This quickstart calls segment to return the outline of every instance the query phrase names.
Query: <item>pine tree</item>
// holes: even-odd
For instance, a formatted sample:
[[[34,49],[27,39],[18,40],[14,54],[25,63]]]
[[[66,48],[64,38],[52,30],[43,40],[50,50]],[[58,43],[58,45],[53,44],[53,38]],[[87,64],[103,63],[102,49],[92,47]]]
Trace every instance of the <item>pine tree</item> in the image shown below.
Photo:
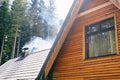
[[[55,22],[56,22],[55,12],[53,11],[55,11],[55,7],[54,2],[53,0],[49,0],[49,4],[48,8],[45,4],[44,0],[31,0],[32,2],[32,4],[30,10],[30,20],[29,18],[31,25],[30,23],[31,28],[32,32],[31,30],[31,35],[34,36],[43,37],[41,38],[46,39],[48,37],[52,38],[56,36],[57,32],[57,30],[56,26],[57,26]]]
[[[14,44],[13,47],[11,55],[11,58],[14,58],[15,54],[16,44],[18,33],[19,30],[25,20],[25,8],[26,10],[25,1],[23,0],[14,0],[11,10],[11,14],[12,22],[11,27],[12,25],[11,30],[12,33],[11,34],[14,40],[12,41],[14,41],[13,44]]]
[[[7,43],[6,45],[7,37],[7,33],[9,29],[10,16],[9,13],[9,7],[8,3],[9,5],[9,0],[5,0],[7,1],[3,1],[0,7],[0,64],[3,63],[8,60],[8,59],[7,55],[8,56],[7,52],[6,48],[7,50]]]
[[[30,21],[28,21],[30,29],[30,33],[31,37],[36,36],[44,38],[47,36],[43,33],[45,33],[45,30],[48,25],[46,21],[41,17],[41,13],[42,9],[45,9],[46,8],[43,0],[31,0],[32,4],[30,6],[28,14],[28,20]]]

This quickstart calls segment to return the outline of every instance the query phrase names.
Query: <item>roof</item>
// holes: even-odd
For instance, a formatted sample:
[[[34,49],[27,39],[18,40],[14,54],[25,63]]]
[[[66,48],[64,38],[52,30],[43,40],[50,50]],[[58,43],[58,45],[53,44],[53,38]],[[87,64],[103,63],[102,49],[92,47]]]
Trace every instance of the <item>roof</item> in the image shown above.
[[[45,49],[47,50],[42,50],[42,51],[30,54],[24,58],[22,60],[20,57],[13,59],[10,60],[1,66],[0,67],[0,80],[15,80],[19,79],[19,80],[23,79],[28,80],[35,80],[35,79],[38,75],[39,74],[39,70],[40,70],[48,54],[50,49]]]

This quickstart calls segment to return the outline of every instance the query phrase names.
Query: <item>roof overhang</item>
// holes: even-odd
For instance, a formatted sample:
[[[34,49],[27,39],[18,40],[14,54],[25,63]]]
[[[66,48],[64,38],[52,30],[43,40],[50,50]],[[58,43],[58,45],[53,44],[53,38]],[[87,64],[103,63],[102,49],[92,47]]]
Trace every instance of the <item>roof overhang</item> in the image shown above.
[[[111,3],[115,5],[119,10],[120,8],[120,0],[110,0]]]
[[[85,11],[78,14],[77,18],[79,18],[80,17],[88,14],[99,9],[103,8],[112,4],[111,2],[107,2],[98,6]]]

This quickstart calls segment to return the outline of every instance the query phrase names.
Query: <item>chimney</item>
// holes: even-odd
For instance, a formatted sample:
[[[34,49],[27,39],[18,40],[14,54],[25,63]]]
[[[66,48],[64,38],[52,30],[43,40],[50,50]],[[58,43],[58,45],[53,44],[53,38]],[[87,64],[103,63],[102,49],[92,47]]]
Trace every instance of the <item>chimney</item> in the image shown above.
[[[23,48],[22,51],[22,57],[24,57],[28,55],[29,53],[29,48]]]

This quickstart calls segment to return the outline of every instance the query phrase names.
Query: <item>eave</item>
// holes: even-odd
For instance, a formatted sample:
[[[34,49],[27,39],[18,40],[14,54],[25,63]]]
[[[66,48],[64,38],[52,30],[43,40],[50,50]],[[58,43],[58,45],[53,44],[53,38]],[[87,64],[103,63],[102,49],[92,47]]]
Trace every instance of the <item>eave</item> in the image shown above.
[[[82,16],[86,15],[99,9],[103,8],[112,4],[111,2],[107,2],[103,4],[90,9],[85,11],[78,14],[77,18],[81,17]]]
[[[120,0],[110,0],[111,3],[115,5],[119,10],[120,8]]]

